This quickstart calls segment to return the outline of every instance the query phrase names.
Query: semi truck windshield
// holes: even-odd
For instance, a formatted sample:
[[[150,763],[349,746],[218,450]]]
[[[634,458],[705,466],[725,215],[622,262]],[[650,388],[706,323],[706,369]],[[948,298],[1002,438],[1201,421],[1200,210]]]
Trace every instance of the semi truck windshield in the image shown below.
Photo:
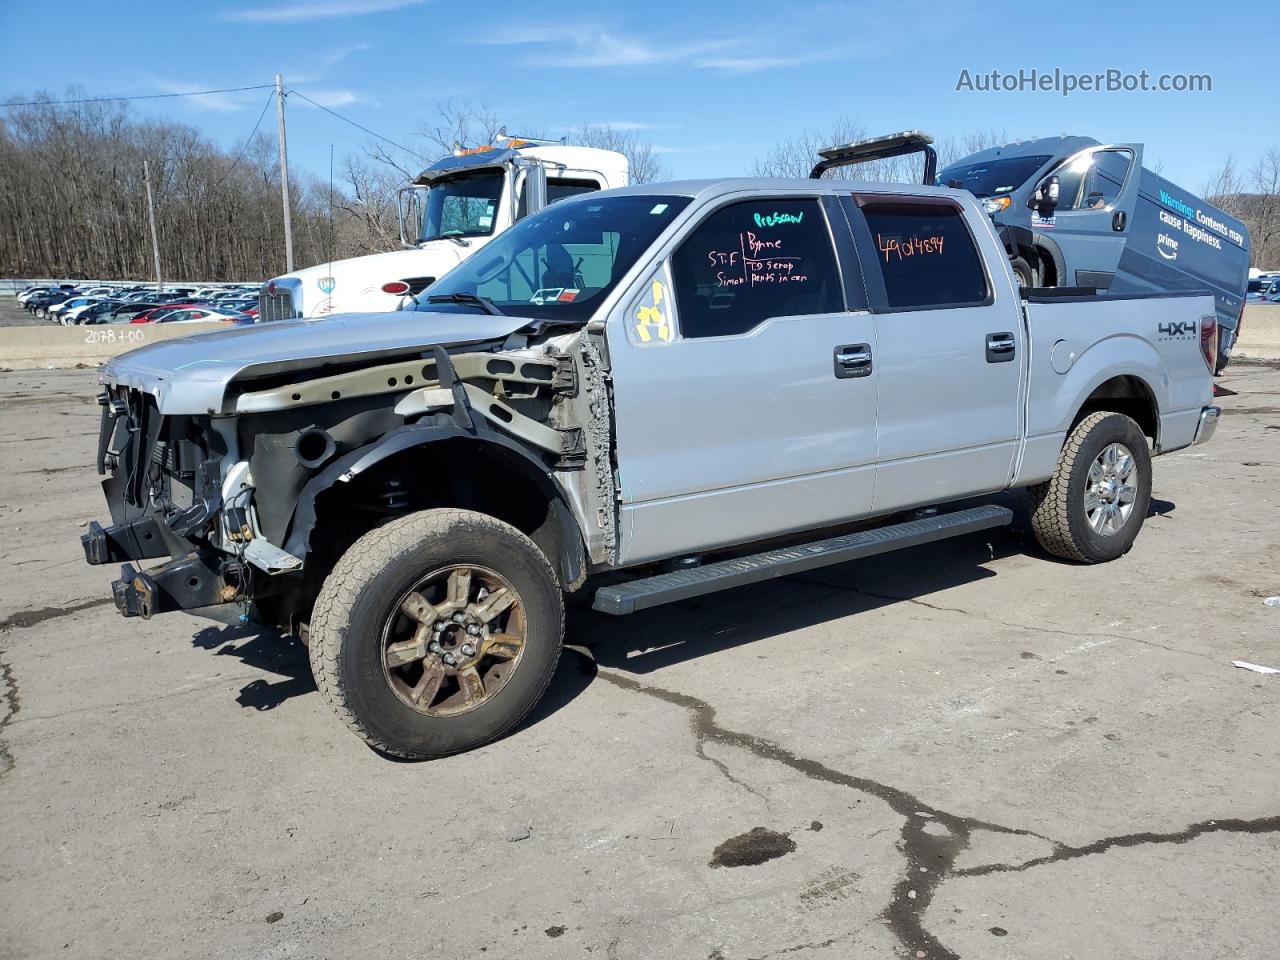
[[[420,242],[456,237],[487,236],[493,232],[505,178],[502,169],[486,169],[439,181],[427,193],[426,208],[423,216]]]
[[[980,163],[969,163],[946,168],[938,176],[936,185],[958,187],[966,190],[981,198],[1001,195],[1013,191],[1052,158],[1047,155],[997,159]]]

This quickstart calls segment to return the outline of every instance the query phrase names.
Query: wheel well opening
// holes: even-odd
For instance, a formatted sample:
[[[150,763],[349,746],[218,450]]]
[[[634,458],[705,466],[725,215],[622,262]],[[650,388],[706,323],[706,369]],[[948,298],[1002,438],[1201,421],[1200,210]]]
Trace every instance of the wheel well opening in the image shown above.
[[[346,483],[339,482],[316,496],[316,515],[305,567],[307,583],[292,605],[300,611],[308,608],[333,565],[359,537],[399,516],[431,508],[455,508],[476,511],[506,522],[526,535],[543,551],[563,584],[572,585],[585,565],[584,549],[567,507],[542,467],[494,442],[464,438],[449,438],[406,449],[375,464]]]
[[[1122,375],[1106,381],[1098,386],[1086,399],[1071,424],[1071,430],[1087,416],[1095,412],[1106,411],[1123,414],[1133,419],[1155,447],[1158,443],[1159,423],[1158,407],[1153,393],[1146,383],[1136,376]]]
[[[1035,245],[1019,247],[1018,252],[1039,276],[1039,287],[1055,287],[1059,285],[1056,270],[1055,262],[1051,254],[1044,248]]]

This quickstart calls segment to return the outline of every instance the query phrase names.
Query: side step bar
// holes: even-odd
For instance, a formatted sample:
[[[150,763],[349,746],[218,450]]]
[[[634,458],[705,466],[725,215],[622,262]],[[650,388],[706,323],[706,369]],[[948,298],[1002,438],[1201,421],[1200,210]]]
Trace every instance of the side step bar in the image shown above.
[[[593,609],[603,613],[621,615],[696,596],[949,538],[954,536],[1011,524],[1013,512],[1001,506],[985,505],[977,507],[858,532],[816,542],[787,547],[689,569],[678,570],[599,589],[594,596]]]

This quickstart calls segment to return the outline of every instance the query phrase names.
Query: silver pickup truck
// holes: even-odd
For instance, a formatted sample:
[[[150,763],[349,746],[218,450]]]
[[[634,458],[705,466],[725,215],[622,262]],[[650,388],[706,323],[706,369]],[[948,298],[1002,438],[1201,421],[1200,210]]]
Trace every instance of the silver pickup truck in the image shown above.
[[[423,758],[474,747],[510,731],[542,696],[560,657],[565,593],[591,597],[595,609],[612,615],[1011,522],[1009,509],[972,499],[1017,487],[1030,490],[1035,534],[1048,552],[1086,564],[1117,559],[1131,547],[1149,507],[1152,457],[1210,439],[1220,411],[1211,405],[1215,310],[1211,295],[1113,297],[1064,290],[1020,292],[990,222],[967,191],[814,180],[717,180],[625,188],[563,201],[518,224],[436,283],[412,311],[277,323],[155,344],[120,356],[101,368],[103,418],[97,459],[112,518],[81,538],[90,564],[124,563],[113,597],[126,617],[180,610],[223,611],[282,629],[307,643],[317,686],[345,722],[378,751]],[[170,558],[141,570],[131,560]]]

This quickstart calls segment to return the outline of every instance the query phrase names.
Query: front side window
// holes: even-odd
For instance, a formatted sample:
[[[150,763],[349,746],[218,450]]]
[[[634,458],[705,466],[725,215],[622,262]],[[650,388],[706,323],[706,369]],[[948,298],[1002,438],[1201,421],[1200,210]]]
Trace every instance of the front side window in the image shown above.
[[[810,198],[764,198],[728,204],[708,216],[685,238],[670,260],[681,334],[686,339],[734,335],[750,331],[769,318],[839,312],[845,310],[841,283],[828,228],[817,200]]]
[[[441,298],[455,294],[485,297],[506,314],[574,323],[587,321],[610,291],[689,201],[686,197],[635,195],[593,197],[589,195],[559,202],[513,226],[424,291],[415,309],[457,311],[469,308],[464,304],[441,303]]]
[[[596,180],[565,177],[548,177],[546,185],[546,199],[548,205],[564,199],[583,194],[600,190],[600,185]],[[524,180],[520,185],[517,214],[517,219],[523,219],[527,214],[527,200]]]
[[[1128,173],[1133,157],[1129,150],[1103,150],[1093,153],[1093,161],[1085,177],[1082,195],[1082,209],[1102,208],[1115,202],[1118,198]]]
[[[960,207],[949,203],[878,199],[863,201],[861,208],[874,243],[875,257],[884,281],[887,304],[890,309],[913,309],[981,304],[987,300],[988,290],[986,275],[979,254]]]
[[[1067,161],[1052,173],[1059,177],[1059,198],[1056,211],[1100,209],[1116,201],[1134,158],[1130,150],[1096,150],[1083,153]]]
[[[505,179],[503,171],[499,169],[488,169],[453,177],[436,182],[427,193],[420,238],[421,242],[454,237],[487,236],[493,233]]]

